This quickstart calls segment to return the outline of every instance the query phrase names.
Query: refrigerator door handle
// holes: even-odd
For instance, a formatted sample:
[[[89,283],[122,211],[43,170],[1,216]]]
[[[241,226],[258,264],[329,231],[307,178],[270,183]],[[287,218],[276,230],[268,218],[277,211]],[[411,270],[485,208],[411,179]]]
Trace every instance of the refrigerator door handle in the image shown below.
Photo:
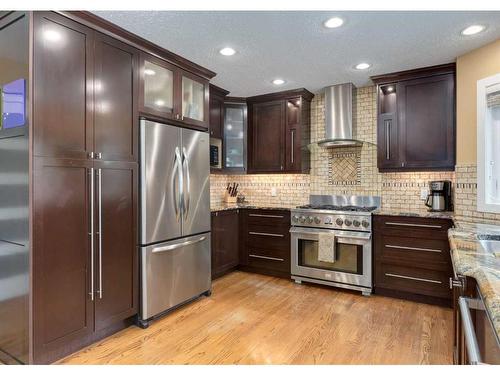
[[[187,152],[185,148],[183,146],[183,166],[185,163],[186,177],[185,175],[186,181],[186,199],[184,203],[184,199],[183,197],[184,207],[184,215],[185,219],[187,217],[189,213],[190,203],[190,174],[189,159],[187,156]]]
[[[206,240],[206,236],[202,236],[196,239],[187,241],[180,243],[164,246],[156,248],[152,250],[152,253],[157,253],[174,250],[183,247],[197,243]]]
[[[180,214],[181,206],[183,198],[183,180],[182,165],[180,151],[178,147],[175,148],[173,175],[173,183],[172,181],[173,189],[172,187],[174,205],[175,213],[177,221],[181,220],[180,219]],[[176,187],[176,175],[178,179],[177,184],[178,184]],[[179,195],[179,198],[176,196]]]

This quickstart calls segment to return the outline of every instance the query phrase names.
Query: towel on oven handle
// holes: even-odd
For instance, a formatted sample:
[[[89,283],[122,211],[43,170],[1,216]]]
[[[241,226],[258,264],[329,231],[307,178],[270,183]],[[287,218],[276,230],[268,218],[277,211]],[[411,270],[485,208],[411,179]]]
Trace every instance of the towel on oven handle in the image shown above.
[[[319,233],[318,254],[318,261],[325,262],[334,263],[336,258],[335,253],[335,237],[334,233]]]

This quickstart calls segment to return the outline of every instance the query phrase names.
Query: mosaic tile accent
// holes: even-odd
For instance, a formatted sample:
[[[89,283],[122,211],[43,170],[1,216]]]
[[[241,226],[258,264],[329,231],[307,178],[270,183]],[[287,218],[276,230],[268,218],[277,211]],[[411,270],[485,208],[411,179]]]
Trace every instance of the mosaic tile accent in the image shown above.
[[[331,185],[359,185],[361,182],[361,151],[353,151],[345,150],[343,151],[336,151],[329,157],[328,164],[328,171],[329,175],[328,182]]]

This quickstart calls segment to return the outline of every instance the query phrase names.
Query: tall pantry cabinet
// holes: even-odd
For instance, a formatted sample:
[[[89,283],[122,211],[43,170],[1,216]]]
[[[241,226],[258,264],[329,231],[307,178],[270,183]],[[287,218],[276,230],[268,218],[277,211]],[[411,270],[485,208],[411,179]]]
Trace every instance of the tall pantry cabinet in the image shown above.
[[[33,15],[33,206],[32,228],[33,248],[32,262],[33,334],[33,363],[47,363],[72,352],[124,326],[128,319],[137,313],[138,298],[137,233],[138,111],[137,100],[139,52],[129,45],[93,30],[56,13],[36,11]]]

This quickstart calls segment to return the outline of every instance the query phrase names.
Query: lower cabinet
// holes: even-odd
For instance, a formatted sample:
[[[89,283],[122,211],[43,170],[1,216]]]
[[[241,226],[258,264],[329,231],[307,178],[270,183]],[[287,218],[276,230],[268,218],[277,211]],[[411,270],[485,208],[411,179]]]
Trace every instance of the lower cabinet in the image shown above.
[[[212,220],[211,225],[212,255],[211,259],[212,279],[219,277],[236,268],[239,263],[239,210],[225,210],[221,211],[212,212],[211,217]]]
[[[240,268],[247,271],[261,273],[290,279],[291,270],[290,257],[290,212],[286,210],[244,209],[240,215],[241,225],[240,233],[242,237],[240,243]]]
[[[33,363],[50,363],[71,353],[125,326],[128,319],[137,313],[138,298],[137,291],[136,211],[137,199],[137,167],[136,163],[106,162],[45,158],[35,158],[34,172],[33,259]]]
[[[452,269],[447,231],[452,225],[451,220],[443,219],[392,216],[376,216],[374,218],[374,257],[375,293],[451,306],[452,293],[449,286],[449,280],[453,273]]]

